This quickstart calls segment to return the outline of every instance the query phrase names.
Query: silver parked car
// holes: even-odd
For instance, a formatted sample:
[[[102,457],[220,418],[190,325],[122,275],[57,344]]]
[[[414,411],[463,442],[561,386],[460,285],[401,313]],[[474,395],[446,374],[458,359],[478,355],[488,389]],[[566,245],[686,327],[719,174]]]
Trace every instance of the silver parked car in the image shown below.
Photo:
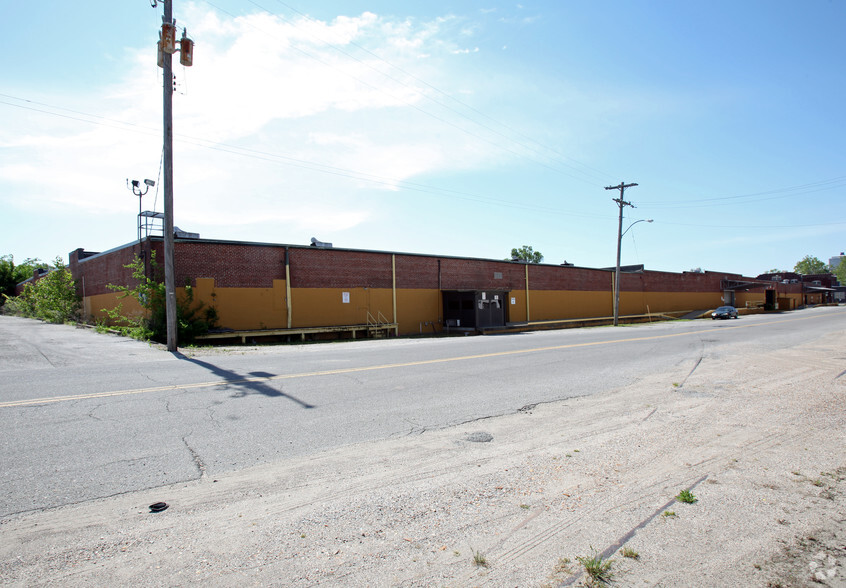
[[[715,310],[712,314],[712,319],[728,319],[732,318],[737,319],[738,317],[738,312],[736,308],[732,306],[721,306]]]

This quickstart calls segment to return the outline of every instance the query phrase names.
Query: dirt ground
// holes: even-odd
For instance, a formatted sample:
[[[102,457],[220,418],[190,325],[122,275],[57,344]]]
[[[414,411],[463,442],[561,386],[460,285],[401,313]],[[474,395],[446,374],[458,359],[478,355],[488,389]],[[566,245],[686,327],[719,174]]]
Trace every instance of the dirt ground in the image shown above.
[[[752,361],[718,353],[608,393],[523,408],[519,413],[408,437],[358,445],[224,476],[11,518],[0,522],[0,582],[6,585],[35,585],[408,586],[575,586],[592,584],[579,557],[604,556],[613,586],[846,586],[846,356],[842,333],[798,349],[759,354]],[[171,507],[154,515],[146,506],[165,500]],[[685,488],[696,497],[690,505],[674,499]]]

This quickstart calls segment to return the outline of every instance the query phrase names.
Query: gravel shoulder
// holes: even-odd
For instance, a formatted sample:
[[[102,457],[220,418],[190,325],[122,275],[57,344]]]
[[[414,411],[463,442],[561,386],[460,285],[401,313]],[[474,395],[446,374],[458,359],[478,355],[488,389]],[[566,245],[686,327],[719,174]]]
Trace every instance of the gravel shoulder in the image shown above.
[[[357,445],[223,476],[0,520],[0,584],[18,586],[158,585],[381,586],[564,586],[590,583],[577,559],[599,552],[611,558],[614,584],[628,586],[846,586],[846,354],[842,332],[799,348],[758,354],[753,359],[714,354],[613,391],[525,408],[517,413],[395,439]],[[698,501],[686,505],[673,499],[683,489],[690,489]],[[163,512],[151,514],[146,506],[161,500],[171,505]],[[624,546],[638,553],[637,560],[619,555]]]

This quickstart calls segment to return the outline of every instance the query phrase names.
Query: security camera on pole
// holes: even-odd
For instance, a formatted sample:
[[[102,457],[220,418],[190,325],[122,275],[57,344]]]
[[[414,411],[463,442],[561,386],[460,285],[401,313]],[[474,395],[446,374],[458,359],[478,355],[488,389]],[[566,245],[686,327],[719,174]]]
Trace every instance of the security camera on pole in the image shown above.
[[[163,121],[164,131],[163,164],[164,220],[165,292],[167,339],[167,350],[173,352],[177,350],[176,298],[175,290],[174,245],[173,194],[173,137],[172,102],[174,79],[172,71],[172,56],[176,51],[180,51],[180,63],[185,66],[191,66],[193,61],[193,41],[187,37],[187,30],[183,29],[183,34],[177,48],[176,33],[176,25],[172,15],[172,0],[151,0],[151,6],[156,7],[158,2],[162,2],[164,9],[162,26],[158,48],[158,63],[163,69]]]

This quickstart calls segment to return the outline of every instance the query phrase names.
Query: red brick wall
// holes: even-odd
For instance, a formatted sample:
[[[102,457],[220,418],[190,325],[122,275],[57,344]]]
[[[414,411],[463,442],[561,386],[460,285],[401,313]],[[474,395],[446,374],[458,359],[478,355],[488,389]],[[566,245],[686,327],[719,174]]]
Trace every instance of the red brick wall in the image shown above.
[[[300,288],[392,288],[392,254],[316,248],[290,248],[290,259],[291,287]]]
[[[666,292],[720,292],[722,279],[735,280],[742,279],[740,275],[733,274],[708,272],[702,273],[686,272],[679,274],[678,273],[646,271],[642,273],[628,274],[621,274],[621,291]]]
[[[396,261],[397,283],[397,289],[438,289],[438,271],[439,259],[432,257],[401,255],[396,255]]]
[[[529,265],[529,290],[562,290],[585,291],[610,291],[612,282],[612,272],[585,268]]]
[[[281,246],[261,246],[222,242],[207,242],[177,241],[174,246],[175,266],[175,283],[178,288],[188,283],[194,286],[196,278],[215,278],[215,287],[273,287],[273,279],[285,279],[285,248]],[[159,242],[156,246],[159,264],[163,269],[163,243]]]
[[[69,256],[69,265],[73,278],[77,284],[77,290],[80,295],[89,296],[115,292],[107,286],[110,284],[134,287],[138,282],[132,278],[132,270],[123,267],[133,262],[139,251],[138,244],[132,244],[119,249],[79,260],[80,250],[72,251]]]
[[[490,290],[507,291],[525,288],[525,265],[506,262],[471,259],[460,259],[448,258],[441,260],[441,290]],[[437,288],[437,280],[429,287]],[[501,280],[496,277],[497,273],[501,274]]]

